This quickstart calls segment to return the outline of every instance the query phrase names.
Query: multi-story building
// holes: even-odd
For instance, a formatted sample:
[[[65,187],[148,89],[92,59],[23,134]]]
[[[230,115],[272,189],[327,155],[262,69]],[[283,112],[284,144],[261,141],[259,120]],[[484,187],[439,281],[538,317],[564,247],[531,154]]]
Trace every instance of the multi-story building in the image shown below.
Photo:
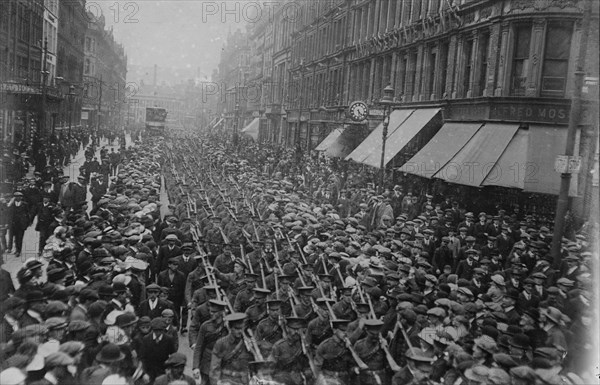
[[[38,133],[44,128],[40,116],[47,116],[46,111],[40,111],[42,91],[41,77],[43,54],[44,0],[31,1],[15,0],[0,1],[0,130],[2,137],[2,145],[11,147],[20,143],[24,146],[31,146],[34,138],[38,137]],[[21,153],[26,148],[18,148]],[[11,152],[13,149],[5,148]]]
[[[379,168],[382,155],[383,118],[390,116],[383,165],[392,170],[403,166],[401,176],[412,175],[452,185],[464,185],[487,191],[500,187],[503,197],[509,191],[526,200],[536,196],[537,212],[552,211],[561,176],[553,170],[556,156],[564,152],[571,107],[576,60],[580,51],[587,53],[585,75],[593,79],[598,77],[598,2],[583,0],[562,1],[484,0],[333,0],[295,3],[290,38],[285,47],[277,46],[278,39],[285,41],[285,31],[275,27],[272,70],[281,75],[278,53],[290,51],[283,74],[288,77],[287,97],[283,99],[281,134],[260,137],[309,150],[318,148],[331,155]],[[578,124],[575,154],[580,156],[584,165],[593,165],[598,138],[596,101],[584,100],[582,113],[577,112]],[[591,166],[572,182],[572,197],[584,197],[591,183]],[[371,111],[365,120],[356,122],[348,117],[348,106],[355,101],[363,101]],[[581,47],[585,14],[591,17],[588,46]],[[475,171],[449,170],[454,163],[478,163]],[[266,105],[274,104],[265,92]],[[587,3],[593,8],[584,12]]]
[[[56,74],[57,85],[65,97],[57,116],[57,127],[64,128],[69,126],[78,127],[81,121],[82,91],[84,87],[83,78],[84,44],[88,18],[86,14],[85,0],[59,0],[58,5],[58,20]]]
[[[47,51],[45,54],[46,57],[47,85],[54,85],[55,83],[57,59],[58,37],[58,21],[59,9],[58,0],[44,0],[44,14],[43,35],[44,43],[47,43]]]
[[[224,120],[223,127],[230,130],[238,130],[244,127],[246,123],[257,117],[256,110],[252,111],[247,108],[248,102],[256,108],[256,97],[254,93],[255,84],[248,82],[251,73],[250,68],[251,52],[248,35],[239,29],[234,32],[229,34],[225,45],[222,50],[218,71],[212,80],[217,88],[215,95],[218,99],[216,114],[221,114]]]
[[[104,16],[95,17],[92,13],[88,12],[88,20],[84,48],[85,57],[83,65],[84,87],[83,91],[84,101],[82,113],[82,123],[92,130],[103,128],[113,129],[126,124],[127,98],[134,93],[136,88],[133,84],[131,89],[126,89],[127,57],[123,46],[114,40],[112,29],[107,30]]]

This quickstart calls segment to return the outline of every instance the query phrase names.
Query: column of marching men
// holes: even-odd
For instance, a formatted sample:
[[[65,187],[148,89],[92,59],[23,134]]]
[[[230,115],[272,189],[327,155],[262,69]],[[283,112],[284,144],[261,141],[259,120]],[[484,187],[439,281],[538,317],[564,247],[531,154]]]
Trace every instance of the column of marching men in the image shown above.
[[[592,233],[581,232],[573,239],[563,239],[561,263],[555,264],[549,253],[551,230],[535,216],[499,210],[493,214],[467,212],[469,205],[447,196],[441,202],[426,194],[422,203],[399,185],[379,196],[371,187],[343,181],[323,164],[302,168],[302,159],[292,152],[273,158],[267,148],[251,145],[235,149],[220,137],[188,135],[147,140],[116,154],[118,167],[109,166],[107,174],[86,163],[75,187],[59,175],[41,175],[43,189],[35,210],[24,210],[27,228],[35,215],[41,240],[33,257],[22,251],[16,291],[8,277],[2,277],[0,340],[3,385],[30,384],[238,384],[261,383],[286,384],[581,384],[590,382],[593,349],[588,330],[596,321],[591,245]],[[23,188],[2,203],[12,215],[11,226],[32,199],[31,192]],[[170,200],[167,215],[161,219],[161,177]],[[89,184],[93,207],[89,214],[84,190]],[[59,199],[73,187],[78,195],[69,201]],[[183,372],[187,364],[193,369],[190,377]],[[183,352],[193,351],[190,363]],[[188,337],[180,347],[180,335]]]

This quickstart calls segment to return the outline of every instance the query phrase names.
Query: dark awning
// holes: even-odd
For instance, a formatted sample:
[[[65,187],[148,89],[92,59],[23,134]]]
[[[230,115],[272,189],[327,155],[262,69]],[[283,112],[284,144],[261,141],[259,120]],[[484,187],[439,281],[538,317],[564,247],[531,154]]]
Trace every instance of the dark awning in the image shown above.
[[[414,156],[399,169],[401,171],[427,178],[432,178],[433,175],[443,167],[456,155],[481,127],[483,123],[445,123],[435,136]]]
[[[504,151],[519,128],[519,124],[509,124],[487,123],[478,130],[473,136],[456,154],[452,159],[433,176],[448,182],[477,187],[481,186],[481,184],[485,179]]]
[[[391,113],[388,128],[388,133],[386,141],[386,150],[384,160],[384,167],[401,151],[440,110],[439,108],[429,108],[427,109],[408,109],[396,110]],[[374,167],[380,168],[383,130],[383,122],[345,159],[352,160]]]

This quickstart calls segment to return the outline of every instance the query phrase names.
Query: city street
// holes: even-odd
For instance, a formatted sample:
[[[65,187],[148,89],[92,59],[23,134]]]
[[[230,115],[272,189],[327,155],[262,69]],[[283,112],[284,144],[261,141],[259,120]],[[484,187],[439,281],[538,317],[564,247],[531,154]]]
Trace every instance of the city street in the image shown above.
[[[0,273],[0,385],[205,385],[284,385],[529,384],[598,385],[600,331],[600,221],[599,28],[600,0],[355,0],[258,2],[185,0],[129,1],[0,0],[0,232],[10,232],[19,253],[4,253]],[[105,158],[87,162],[81,144],[99,138],[124,138],[128,147],[124,154],[109,152],[118,147],[104,139]],[[194,308],[192,333],[198,348],[196,363],[178,313],[186,305]],[[78,153],[64,171],[68,184],[53,164],[74,152]],[[105,176],[118,171],[106,192]],[[48,236],[43,259],[37,245]]]

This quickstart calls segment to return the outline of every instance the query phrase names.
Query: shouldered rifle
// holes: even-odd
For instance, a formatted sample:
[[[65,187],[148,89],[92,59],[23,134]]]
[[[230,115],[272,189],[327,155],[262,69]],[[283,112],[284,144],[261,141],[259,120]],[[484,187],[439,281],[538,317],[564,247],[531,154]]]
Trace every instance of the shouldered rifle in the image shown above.
[[[307,358],[309,363],[309,366],[314,377],[317,378],[318,376],[318,371],[316,366],[314,362],[314,359],[310,351],[307,342],[306,344],[306,339],[305,332],[301,330],[300,335],[302,350],[304,354]]]
[[[275,253],[275,260],[278,268],[280,272],[280,274],[283,274],[283,270],[281,265],[280,263],[278,251],[277,247],[277,243],[275,242],[273,242],[273,246]]]
[[[368,370],[369,368],[360,357],[356,352],[353,347],[351,342],[347,336],[344,336],[343,339],[344,342],[346,347],[350,352],[353,358],[360,370]]]
[[[377,318],[375,312],[371,297],[368,293],[367,295],[367,300],[368,302],[371,315],[372,318],[375,319]]]
[[[251,329],[246,329],[248,330],[245,330],[250,338],[251,345],[251,349],[249,350],[254,356],[256,361],[264,361],[264,358],[257,343],[253,333]]]
[[[392,371],[397,372],[401,370],[402,369],[395,361],[389,350],[388,343],[386,339],[380,334],[379,335],[379,339],[380,345],[386,356],[386,358],[390,367]]]

